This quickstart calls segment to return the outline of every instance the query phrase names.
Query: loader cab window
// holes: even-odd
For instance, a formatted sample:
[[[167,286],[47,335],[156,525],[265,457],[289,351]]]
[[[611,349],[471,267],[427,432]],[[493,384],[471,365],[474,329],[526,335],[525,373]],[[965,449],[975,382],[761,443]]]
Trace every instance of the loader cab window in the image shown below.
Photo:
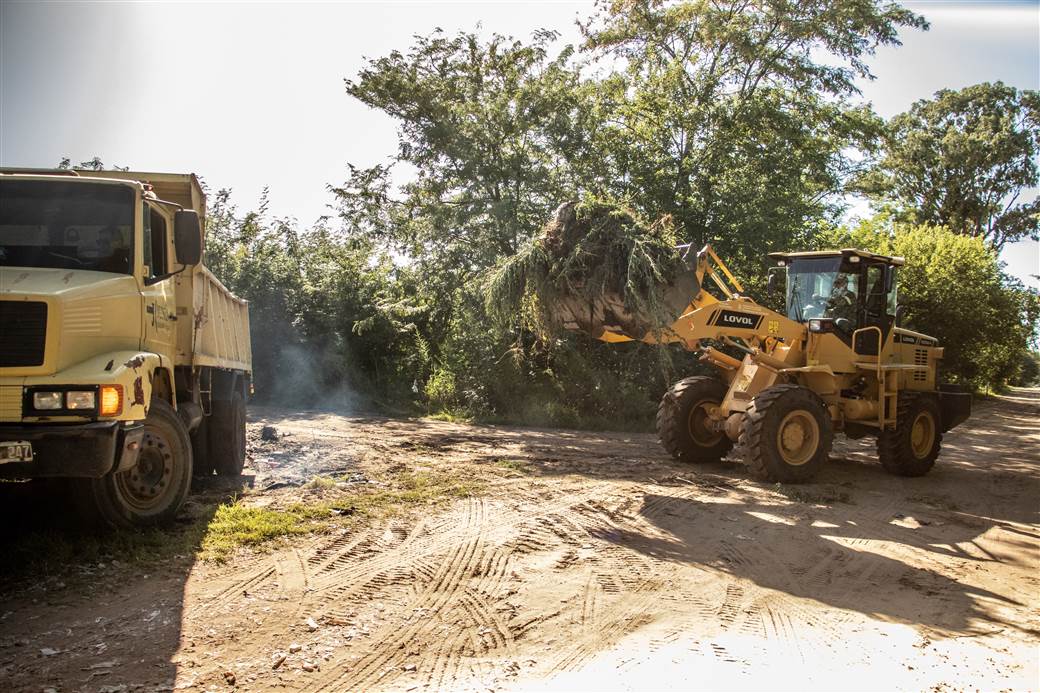
[[[803,322],[813,318],[831,318],[853,328],[858,322],[859,295],[861,286],[861,266],[844,263],[840,256],[819,258],[796,258],[789,264],[787,288],[787,314],[790,319]]]
[[[151,278],[165,274],[167,270],[167,227],[165,219],[160,212],[148,204],[144,202],[143,214],[142,244],[143,248],[143,262],[147,267],[146,278]]]

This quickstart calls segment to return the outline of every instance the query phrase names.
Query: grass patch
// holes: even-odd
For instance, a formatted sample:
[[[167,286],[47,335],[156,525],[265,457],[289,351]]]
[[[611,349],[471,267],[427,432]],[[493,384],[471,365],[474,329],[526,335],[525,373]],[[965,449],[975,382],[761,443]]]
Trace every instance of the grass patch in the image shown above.
[[[308,533],[318,528],[313,525],[314,518],[303,512],[291,509],[281,510],[253,507],[235,502],[220,505],[208,524],[200,546],[201,557],[210,559],[223,560],[240,546],[255,546],[282,537]]]
[[[440,410],[428,414],[422,418],[430,420],[453,423],[473,423],[474,417],[464,410]]]
[[[457,472],[423,471],[394,475],[381,485],[367,485],[341,491],[334,479],[320,477],[309,484],[311,488],[331,489],[320,501],[294,500],[284,507],[258,507],[240,498],[193,496],[192,514],[170,527],[139,530],[85,530],[74,525],[51,527],[18,533],[13,527],[0,545],[5,558],[0,564],[0,576],[6,579],[28,578],[32,576],[67,577],[79,574],[82,566],[119,563],[141,570],[154,570],[156,565],[177,558],[226,561],[241,547],[260,547],[284,538],[319,532],[420,507],[437,506],[481,491],[480,483]]]
[[[816,489],[803,486],[785,486],[778,482],[773,488],[775,492],[794,502],[822,505],[831,505],[835,503],[854,504],[849,492],[830,488],[822,488]]]
[[[320,476],[318,476],[311,479],[306,486],[311,489],[328,489],[335,488],[337,482],[335,478]]]
[[[196,521],[191,523],[164,529],[155,528],[135,530],[86,530],[79,528],[60,528],[30,531],[4,542],[5,561],[0,562],[0,574],[7,578],[17,578],[32,575],[60,576],[79,566],[119,563],[142,567],[154,567],[157,562],[180,556],[188,557],[195,554],[206,531],[205,521]]]
[[[499,458],[493,461],[496,467],[521,474],[526,474],[530,472],[529,466],[520,460]]]

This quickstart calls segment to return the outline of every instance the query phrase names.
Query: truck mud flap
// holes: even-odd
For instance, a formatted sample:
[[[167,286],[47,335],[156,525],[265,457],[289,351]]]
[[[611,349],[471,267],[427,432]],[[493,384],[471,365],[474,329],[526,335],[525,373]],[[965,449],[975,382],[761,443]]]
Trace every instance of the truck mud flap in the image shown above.
[[[948,431],[964,422],[970,417],[972,405],[972,395],[960,386],[951,384],[939,384],[939,401],[942,420],[942,432]]]

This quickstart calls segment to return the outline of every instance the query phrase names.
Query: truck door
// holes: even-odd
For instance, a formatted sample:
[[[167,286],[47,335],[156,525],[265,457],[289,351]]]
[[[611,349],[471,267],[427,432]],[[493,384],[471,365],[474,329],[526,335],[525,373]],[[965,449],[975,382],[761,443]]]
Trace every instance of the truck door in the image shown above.
[[[174,268],[169,267],[173,256],[171,244],[172,219],[161,206],[144,202],[142,211],[143,223],[142,244],[144,271],[143,301],[144,305],[144,340],[142,348],[173,360],[176,334],[175,325],[176,318],[175,281],[173,277],[161,278]]]

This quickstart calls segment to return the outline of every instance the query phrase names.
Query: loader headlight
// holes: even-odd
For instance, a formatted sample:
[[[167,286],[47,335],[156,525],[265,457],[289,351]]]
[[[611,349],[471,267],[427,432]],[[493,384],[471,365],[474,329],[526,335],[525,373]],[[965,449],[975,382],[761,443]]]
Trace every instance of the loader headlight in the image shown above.
[[[825,318],[823,319],[810,319],[808,322],[808,331],[816,333],[829,333],[834,331],[834,319]]]
[[[66,408],[70,410],[82,410],[86,409],[93,410],[96,405],[96,396],[94,391],[68,391],[66,394]]]
[[[59,391],[37,391],[33,393],[33,408],[37,410],[55,410],[63,408],[63,397],[64,393]]]

